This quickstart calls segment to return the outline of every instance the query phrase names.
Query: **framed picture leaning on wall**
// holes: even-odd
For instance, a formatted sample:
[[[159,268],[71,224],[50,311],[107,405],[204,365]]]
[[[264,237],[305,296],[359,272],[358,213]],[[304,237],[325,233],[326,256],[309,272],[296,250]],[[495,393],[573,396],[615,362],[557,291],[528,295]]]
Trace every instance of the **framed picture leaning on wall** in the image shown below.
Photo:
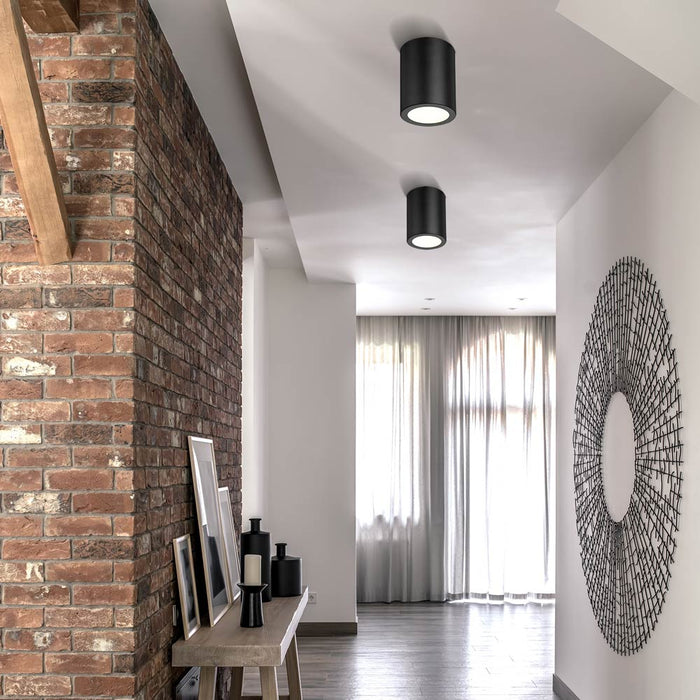
[[[183,626],[184,638],[188,639],[200,628],[200,618],[194,572],[190,535],[186,534],[173,540],[174,555],[179,594],[180,608]]]
[[[240,582],[240,563],[230,498],[230,493],[228,487],[219,487],[218,491],[220,504],[224,539],[225,544],[229,578],[230,584],[233,591],[233,600],[236,600],[241,593],[236,584]]]
[[[232,604],[233,596],[227,572],[226,547],[224,540],[213,443],[210,439],[188,436],[194,486],[204,573],[209,621],[210,626],[214,626]]]

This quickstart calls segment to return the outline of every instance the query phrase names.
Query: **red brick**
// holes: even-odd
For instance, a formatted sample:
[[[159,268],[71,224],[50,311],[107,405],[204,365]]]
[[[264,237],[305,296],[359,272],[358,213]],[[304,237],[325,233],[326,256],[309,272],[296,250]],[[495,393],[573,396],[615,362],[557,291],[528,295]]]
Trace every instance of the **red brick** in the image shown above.
[[[25,210],[24,205],[20,197],[16,196],[0,196],[0,218],[20,218],[25,216]]]
[[[0,516],[0,537],[37,536],[42,534],[42,526],[43,522],[41,516],[18,515],[8,516]],[[0,628],[8,625],[2,625],[2,608],[0,608]]]
[[[69,56],[71,47],[70,36],[64,35],[40,34],[28,34],[27,38],[30,51],[33,57],[46,56],[50,57],[63,56]]]
[[[113,482],[113,474],[112,470],[106,469],[59,469],[57,470],[47,470],[45,473],[46,482],[48,488],[58,490],[70,490],[74,491],[79,490],[104,489],[112,488]]]
[[[76,607],[68,607],[50,608],[44,609],[45,621],[46,626],[52,628],[92,628],[109,627],[113,626],[114,616],[113,609],[109,607],[96,608]]]
[[[90,493],[78,493],[73,495],[73,512],[78,513],[126,513],[133,512],[134,508],[134,498],[132,494],[119,492],[92,492]]]
[[[107,309],[103,310],[77,310],[73,312],[73,321],[74,329],[79,331],[98,330],[120,331],[121,330],[132,330],[134,326],[135,316],[133,311],[112,310]]]
[[[37,308],[41,306],[41,289],[30,289],[21,287],[19,288],[0,288],[0,308],[10,308],[14,309],[31,308]]]
[[[6,632],[4,636],[5,649],[20,650],[59,651],[70,650],[71,636],[69,631],[39,629],[37,630],[14,630]]]
[[[75,356],[74,363],[74,374],[92,376],[98,375],[103,376],[131,376],[134,372],[134,359],[132,356],[114,355],[100,355],[82,356]]]
[[[4,691],[7,696],[29,696],[45,698],[67,695],[71,695],[71,680],[70,676],[47,675],[6,675],[4,681]]]
[[[134,178],[132,173],[76,173],[73,177],[73,187],[75,192],[79,194],[121,194],[119,193],[130,194],[134,192]]]
[[[121,288],[114,290],[114,300],[113,304],[115,308],[121,307],[132,308],[135,304],[135,293],[133,288]]]
[[[60,424],[43,424],[43,440],[45,444],[69,444],[73,445],[84,444],[102,444],[111,443],[113,439],[112,427],[110,426],[81,423],[83,424],[64,423]]]
[[[75,584],[73,587],[73,600],[75,605],[97,605],[101,604],[116,605],[133,605],[136,601],[136,589],[135,585],[118,583],[116,584],[86,585]]]
[[[118,217],[130,217],[134,216],[135,210],[135,200],[133,197],[123,196],[116,196],[112,198],[113,214]]]
[[[121,422],[133,420],[134,414],[134,406],[133,402],[127,401],[76,401],[73,405],[73,421],[80,421],[105,422]]]
[[[2,495],[2,507],[6,513],[42,513],[51,514],[66,513],[70,512],[70,494],[51,492],[4,492]]]
[[[89,539],[73,539],[73,555],[75,559],[129,559],[133,558],[135,549],[133,539],[112,538],[111,539],[94,537]]]
[[[86,354],[99,353],[111,353],[113,348],[113,336],[109,333],[76,333],[69,333],[45,334],[44,338],[45,348],[47,352],[56,353],[82,353]]]
[[[112,392],[110,380],[102,379],[81,379],[46,379],[46,398],[78,398],[83,399],[106,398],[110,398]]]
[[[3,271],[3,283],[9,285],[56,285],[69,284],[71,280],[70,271],[70,266],[65,265],[39,266],[35,264],[6,264]]]
[[[57,421],[66,421],[70,420],[70,404],[65,401],[4,401],[2,405],[2,421],[30,421],[34,422]]]
[[[66,539],[26,539],[12,539],[4,541],[2,547],[2,558],[8,560],[30,560],[65,559],[70,557],[71,552],[70,541]]]
[[[41,673],[43,670],[43,663],[42,654],[38,653],[6,652],[0,652],[0,669],[5,673]]]
[[[128,467],[133,466],[133,449],[124,447],[76,446],[73,450],[73,460],[75,466],[100,467],[108,466],[113,468]]]
[[[108,195],[69,195],[65,197],[67,212],[70,217],[85,216],[108,216],[111,212],[111,201]],[[76,228],[80,225],[76,221]],[[76,135],[76,141],[78,141],[77,133]]]
[[[71,462],[70,451],[67,447],[56,447],[46,448],[42,447],[40,448],[15,448],[11,449],[6,452],[6,466],[11,467],[56,467],[69,466]]]
[[[74,102],[86,103],[106,103],[110,104],[123,103],[133,103],[135,95],[135,87],[132,81],[115,81],[109,82],[101,81],[73,83],[71,90],[72,98]]]
[[[12,312],[4,311],[0,316],[1,325],[0,329],[13,331],[16,330],[40,330],[44,331],[59,330],[67,330],[70,326],[70,314],[65,311],[55,311],[33,310],[31,311],[16,311]],[[61,269],[58,265],[51,269]],[[40,268],[44,270],[48,268]]]
[[[136,120],[135,113],[135,108],[131,106],[115,106],[114,109],[113,123],[121,125],[134,125]]]
[[[38,355],[29,357],[22,357],[18,356],[3,358],[2,363],[2,370],[4,375],[9,376],[27,377],[54,376],[66,376],[71,374],[71,364],[68,358],[62,357]]]
[[[134,12],[136,8],[136,0],[81,0],[81,12],[86,14],[107,12],[128,13]]]
[[[80,239],[128,240],[134,238],[134,230],[133,221],[129,219],[109,219],[88,218],[75,221],[75,228],[76,236]],[[117,201],[121,201],[125,198],[120,197]]]
[[[119,30],[119,18],[117,14],[88,14],[82,12],[80,18],[80,35],[93,34],[98,34],[117,33]]]
[[[27,605],[31,606],[36,605],[67,605],[70,601],[70,590],[68,586],[62,585],[11,585],[8,584],[4,586],[3,603],[11,605]]]
[[[0,353],[17,354],[23,355],[40,353],[42,349],[42,334],[38,333],[9,333],[5,332],[0,335]],[[20,294],[29,294],[35,297],[35,293],[41,290],[4,290],[0,289],[0,302],[3,300],[2,292],[12,292]],[[0,303],[1,306],[6,308],[10,305]],[[18,305],[12,304],[12,308],[18,308]],[[35,306],[41,306],[40,302]]]
[[[34,562],[20,563],[16,562],[0,561],[0,583],[7,583],[39,582],[44,580],[43,563],[39,562]],[[7,592],[10,587],[6,585],[4,602],[7,604],[17,604],[22,601],[13,601],[7,598]]]
[[[53,149],[63,149],[69,147],[72,134],[72,130],[70,128],[66,128],[53,126],[49,126],[49,135],[51,144]]]
[[[111,245],[107,242],[84,240],[77,243],[73,253],[73,262],[109,262],[111,255]],[[73,282],[86,284],[76,277],[76,266],[73,266]],[[89,284],[94,284],[94,282],[86,282]]]
[[[0,263],[21,263],[36,262],[36,250],[33,242],[12,241],[0,243]]]
[[[113,127],[91,128],[87,127],[74,130],[74,146],[77,148],[104,148],[115,149],[134,148],[136,139],[136,133],[133,129],[126,127]],[[14,215],[20,217],[24,215],[24,210],[22,206],[19,214]],[[0,215],[2,215],[2,204],[0,201]],[[6,214],[8,217],[12,214]]]
[[[44,104],[44,111],[48,125],[88,126],[95,125],[108,125],[111,121],[111,111],[108,106],[98,105],[80,105]]]
[[[80,516],[50,516],[45,519],[45,534],[48,536],[65,536],[112,535],[112,522],[110,517],[106,516],[99,517],[94,516],[78,515]]]
[[[32,491],[41,490],[42,486],[42,470],[35,470],[0,468],[0,491]]]
[[[64,83],[39,83],[39,92],[43,103],[60,102],[66,102],[68,99],[68,85]]]
[[[30,399],[41,398],[42,394],[42,384],[40,381],[30,380],[10,379],[4,378],[0,383],[0,399]]]
[[[134,39],[130,37],[114,36],[98,36],[92,35],[84,36],[78,35],[73,37],[73,56],[83,55],[92,56],[133,56],[135,53],[135,44]]]
[[[45,568],[45,581],[73,582],[88,582],[95,583],[112,581],[112,563],[108,561],[72,561],[59,563],[46,563]],[[87,602],[76,597],[76,591],[79,587],[73,586],[73,603],[77,605],[88,604],[92,605],[92,602]]]
[[[42,77],[46,80],[81,80],[108,79],[111,74],[111,61],[107,59],[79,58],[81,59],[72,59],[58,60],[46,59],[42,61]]]
[[[0,444],[13,445],[17,445],[36,444],[41,443],[41,425],[15,424],[0,424]]]
[[[111,305],[112,296],[112,292],[111,288],[101,287],[68,287],[58,288],[46,287],[43,291],[44,306],[64,308],[69,307],[75,308],[88,307],[107,307]]]
[[[112,658],[110,654],[69,653],[50,653],[45,655],[46,672],[51,673],[65,673],[74,674],[79,673],[102,674],[110,674],[112,667]]]
[[[132,696],[135,691],[135,676],[124,676],[112,675],[108,677],[100,676],[76,676],[74,680],[74,687],[76,696],[96,696],[103,697]]]
[[[74,651],[96,651],[100,652],[109,651],[119,651],[126,652],[133,651],[135,647],[134,632],[125,630],[113,631],[108,630],[90,631],[77,630],[73,632],[73,647]]]
[[[41,627],[44,621],[44,611],[36,608],[14,608],[3,606],[0,609],[0,629],[21,628],[25,629]]]
[[[74,150],[58,150],[54,151],[54,156],[56,163],[58,169],[62,171],[92,170],[109,170],[111,167],[111,152],[107,150],[81,149]]]
[[[73,282],[77,284],[118,285],[126,285],[133,284],[134,280],[134,266],[130,264],[111,264],[75,265],[72,266]]]

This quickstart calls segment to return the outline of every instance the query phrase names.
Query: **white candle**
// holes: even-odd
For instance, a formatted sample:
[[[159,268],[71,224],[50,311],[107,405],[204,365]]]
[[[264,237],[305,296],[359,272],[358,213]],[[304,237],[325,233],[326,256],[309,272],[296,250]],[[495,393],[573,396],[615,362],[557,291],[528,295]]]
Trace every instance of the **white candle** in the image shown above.
[[[244,557],[244,585],[261,585],[261,565],[262,559],[261,555],[251,554],[246,554]]]

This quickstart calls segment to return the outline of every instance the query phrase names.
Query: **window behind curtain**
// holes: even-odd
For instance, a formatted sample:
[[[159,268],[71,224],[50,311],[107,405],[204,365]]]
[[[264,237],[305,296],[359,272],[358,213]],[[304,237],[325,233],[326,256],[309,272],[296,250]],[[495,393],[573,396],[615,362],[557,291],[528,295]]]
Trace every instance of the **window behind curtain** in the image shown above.
[[[455,317],[433,318],[370,317],[358,319],[358,462],[357,466],[358,600],[441,600],[474,596],[525,596],[553,593],[554,472],[553,468],[554,318],[521,318]]]

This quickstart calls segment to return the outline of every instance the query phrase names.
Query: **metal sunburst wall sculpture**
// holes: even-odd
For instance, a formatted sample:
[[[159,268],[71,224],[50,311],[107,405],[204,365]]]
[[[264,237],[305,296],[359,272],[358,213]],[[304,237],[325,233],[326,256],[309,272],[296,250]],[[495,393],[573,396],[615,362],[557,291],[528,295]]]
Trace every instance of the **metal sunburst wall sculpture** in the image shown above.
[[[655,626],[665,600],[676,543],[682,482],[681,402],[677,362],[664,304],[652,274],[638,258],[623,258],[612,267],[599,291],[585,341],[578,374],[573,439],[576,524],[580,541],[582,564],[592,609],[605,639],[616,652],[625,655],[635,653],[646,643]],[[606,416],[611,397],[620,391],[627,400],[633,419],[635,447],[634,484],[628,509],[620,522],[611,519],[603,488],[603,438]]]

